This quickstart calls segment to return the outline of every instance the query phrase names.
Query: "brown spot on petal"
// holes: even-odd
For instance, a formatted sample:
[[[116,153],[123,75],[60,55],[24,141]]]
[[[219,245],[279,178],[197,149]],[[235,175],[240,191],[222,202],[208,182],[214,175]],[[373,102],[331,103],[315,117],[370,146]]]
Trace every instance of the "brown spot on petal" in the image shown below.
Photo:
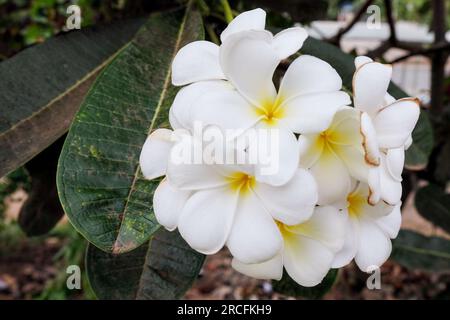
[[[371,155],[370,157],[370,153],[368,149],[367,138],[362,129],[362,120],[363,112],[361,112],[360,115],[360,134],[361,134],[363,138],[362,145],[365,152],[364,157],[366,163],[373,166],[378,166],[380,165],[380,161],[379,157],[378,157],[374,159]]]

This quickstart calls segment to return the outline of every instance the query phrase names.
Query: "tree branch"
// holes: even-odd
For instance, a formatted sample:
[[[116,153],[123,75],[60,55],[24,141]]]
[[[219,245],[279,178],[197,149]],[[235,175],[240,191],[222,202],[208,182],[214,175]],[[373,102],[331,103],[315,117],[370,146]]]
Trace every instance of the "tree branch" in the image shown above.
[[[441,43],[441,44],[430,46],[432,47],[417,49],[419,50],[414,50],[409,53],[392,60],[389,63],[391,64],[396,63],[417,55],[432,56],[433,53],[440,51],[450,51],[450,43]]]
[[[326,41],[340,47],[340,43],[342,36],[350,30],[351,30],[354,25],[359,21],[363,14],[365,14],[368,7],[371,5],[374,0],[365,0],[367,1],[363,4],[354,17],[347,26],[344,27],[339,30],[336,35],[331,38],[330,38]]]
[[[387,15],[387,19],[390,31],[390,35],[389,40],[392,46],[393,46],[397,45],[397,41],[398,41],[396,33],[395,25],[395,21],[394,17],[393,12],[392,0],[386,0],[384,1],[386,14]]]
[[[444,94],[445,66],[448,55],[446,51],[440,50],[433,54],[431,70],[431,113],[438,118],[442,113],[444,101]],[[440,45],[444,45],[447,43],[445,38],[446,28],[446,13],[444,0],[432,0],[433,16],[432,26],[434,33],[434,43],[436,46]]]

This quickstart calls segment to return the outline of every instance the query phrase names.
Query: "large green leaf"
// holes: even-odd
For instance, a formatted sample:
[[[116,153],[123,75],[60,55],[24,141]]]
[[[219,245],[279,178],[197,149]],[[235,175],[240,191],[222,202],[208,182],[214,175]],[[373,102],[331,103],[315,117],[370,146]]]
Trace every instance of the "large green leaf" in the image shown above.
[[[446,194],[444,189],[438,186],[432,184],[422,188],[417,191],[415,198],[415,205],[420,214],[428,220],[450,233],[450,194]]]
[[[92,288],[99,298],[104,299],[173,299],[180,298],[190,287],[199,274],[205,256],[191,249],[181,237],[178,232],[169,232],[162,228],[155,233],[150,242],[145,244],[133,251],[119,255],[104,252],[89,244],[86,261],[88,276]]]
[[[146,137],[153,130],[160,127],[168,126],[168,110],[177,91],[171,84],[170,70],[173,57],[182,46],[203,36],[203,31],[200,14],[188,8],[186,9],[152,15],[134,39],[114,60],[97,79],[79,110],[67,137],[59,162],[57,179],[60,198],[64,209],[73,225],[92,243],[104,251],[116,253],[123,253],[136,248],[148,240],[159,226],[154,216],[152,204],[152,194],[159,181],[146,181],[139,169],[139,156]]]
[[[432,271],[446,271],[450,270],[450,241],[439,237],[430,237],[424,236],[412,231],[406,230],[401,230],[397,238],[393,242],[393,251],[391,255],[391,258],[405,267],[415,269],[420,269]]]
[[[96,28],[88,28],[63,34],[38,45],[29,48],[0,64],[0,177],[22,165],[48,146],[67,131],[72,119],[91,84],[100,71],[130,40],[146,19],[136,19]]]
[[[343,84],[346,90],[352,91],[352,80],[355,69],[353,56],[343,52],[337,47],[328,43],[309,37],[301,49],[301,53],[315,56],[330,63],[337,71],[343,79]],[[419,120],[412,134],[413,138],[413,143],[406,153],[405,165],[410,169],[415,170],[423,169],[427,164],[433,145],[433,134],[431,124],[427,113],[422,110]],[[396,98],[407,97],[406,93],[393,83],[390,83],[389,92]]]
[[[273,281],[274,289],[275,291],[286,295],[305,298],[310,299],[318,299],[322,297],[331,289],[335,282],[337,278],[338,274],[338,269],[331,269],[322,281],[321,283],[316,286],[312,287],[305,287],[301,286],[294,281],[285,271],[282,278],[280,281]]]

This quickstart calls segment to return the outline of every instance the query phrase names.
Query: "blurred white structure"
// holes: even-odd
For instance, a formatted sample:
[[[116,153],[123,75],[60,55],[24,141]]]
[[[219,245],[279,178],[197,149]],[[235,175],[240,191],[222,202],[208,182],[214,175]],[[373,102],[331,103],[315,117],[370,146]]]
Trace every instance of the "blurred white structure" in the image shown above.
[[[393,81],[406,91],[409,95],[418,96],[425,104],[429,101],[431,66],[429,59],[422,56],[415,56],[394,64]],[[357,22],[350,31],[343,36],[341,42],[342,49],[347,52],[354,50],[361,56],[369,51],[376,48],[384,41],[388,39],[390,34],[388,23],[381,23],[379,29],[368,28],[367,22]],[[433,33],[429,31],[427,26],[418,24],[413,22],[397,21],[396,26],[397,40],[405,42],[419,44],[432,44],[434,36]],[[316,38],[323,39],[332,37],[342,28],[347,25],[348,21],[315,21],[307,28],[310,35]],[[385,60],[390,61],[407,53],[406,51],[400,49],[392,48],[384,54]],[[446,74],[450,73],[450,59],[446,66]],[[450,41],[450,30],[446,35],[448,41]]]

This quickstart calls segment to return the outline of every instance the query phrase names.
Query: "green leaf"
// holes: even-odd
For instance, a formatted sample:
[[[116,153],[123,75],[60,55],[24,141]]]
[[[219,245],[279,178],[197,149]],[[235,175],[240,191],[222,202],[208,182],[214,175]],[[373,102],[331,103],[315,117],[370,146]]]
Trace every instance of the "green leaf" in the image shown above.
[[[338,269],[331,269],[325,277],[320,284],[314,287],[305,287],[301,286],[294,281],[285,271],[282,278],[280,281],[273,281],[275,291],[286,295],[311,299],[317,299],[321,298],[331,289],[335,282],[337,278],[338,274]]]
[[[130,252],[119,255],[104,252],[89,244],[86,260],[86,267],[90,283],[97,296],[102,299],[176,299],[182,297],[196,279],[203,264],[205,256],[191,249],[181,237],[178,232],[170,232],[162,228],[154,234],[151,241]]]
[[[413,143],[410,147],[406,152],[405,157],[405,167],[410,170],[417,171],[425,169],[428,163],[428,160],[433,149],[434,143],[433,132],[433,128],[427,112],[421,109],[421,113],[417,124],[412,134]]]
[[[345,89],[350,92],[352,91],[352,80],[355,69],[353,56],[343,52],[337,47],[326,42],[309,37],[301,49],[301,53],[315,56],[330,63],[337,71],[343,79],[343,84]],[[428,115],[425,111],[422,110],[417,124],[412,134],[413,139],[413,143],[406,152],[405,165],[409,170],[420,170],[426,167],[431,152],[433,147],[433,133],[431,124]],[[398,99],[408,95],[391,81],[388,92]]]
[[[13,57],[0,63],[0,177],[22,165],[59,138],[67,131],[72,119],[91,84],[100,71],[134,35],[145,20],[137,19],[96,28],[89,28],[63,34],[25,50]]]
[[[408,268],[415,269],[421,269],[431,271],[446,271],[450,270],[450,241],[439,237],[428,237],[409,230],[401,230],[397,238],[393,242],[393,250],[391,255],[391,259]]]
[[[436,166],[434,170],[434,178],[439,182],[443,184],[447,183],[447,181],[450,181],[450,140],[448,140],[443,144],[438,152],[436,159]],[[441,136],[445,139],[445,135]]]
[[[450,233],[450,194],[446,194],[444,189],[436,185],[431,184],[418,190],[415,196],[415,205],[420,214],[425,218],[430,221],[437,226],[442,228],[446,231]]]
[[[181,47],[187,43],[204,37],[200,14],[188,8],[187,9],[152,15],[133,41],[124,49],[96,80],[76,116],[65,143],[59,162],[57,179],[59,195],[65,211],[73,225],[92,243],[106,252],[121,253],[133,250],[146,242],[159,227],[153,213],[152,196],[159,181],[146,181],[139,170],[139,156],[143,145],[149,133],[156,128],[168,126],[168,110],[177,91],[171,84],[171,63],[174,56]]]
[[[46,149],[40,153],[26,164],[25,166],[31,178],[31,189],[28,195],[28,198],[20,210],[18,222],[22,230],[29,236],[37,236],[45,234],[53,228],[63,216],[64,212],[58,197],[56,185],[56,173],[58,158],[64,142],[65,136],[63,136]]]

